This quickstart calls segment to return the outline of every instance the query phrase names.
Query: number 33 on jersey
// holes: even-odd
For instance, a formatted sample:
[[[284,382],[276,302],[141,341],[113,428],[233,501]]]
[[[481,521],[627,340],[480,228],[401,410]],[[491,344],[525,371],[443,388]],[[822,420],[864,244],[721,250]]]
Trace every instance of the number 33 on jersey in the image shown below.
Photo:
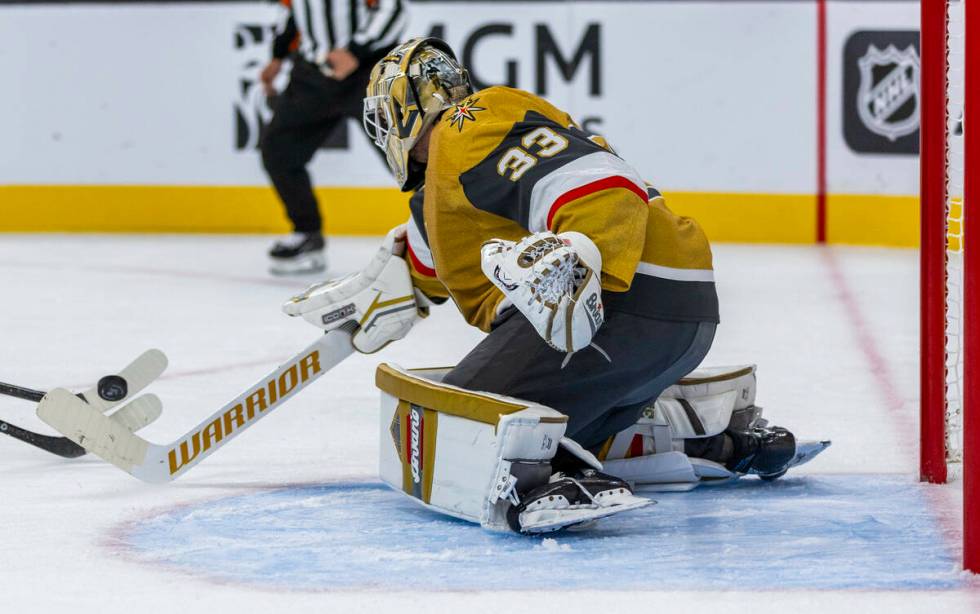
[[[423,194],[415,195],[408,231],[410,261],[415,285],[428,295],[451,296],[469,323],[488,331],[505,296],[482,274],[480,245],[495,238],[516,243],[534,232],[579,232],[593,241],[602,255],[601,287],[604,303],[619,310],[662,319],[693,321],[718,321],[709,245],[697,222],[670,212],[662,196],[598,136],[582,131],[569,115],[532,93],[505,87],[488,87],[447,110],[433,127]]]
[[[522,146],[509,148],[497,163],[498,174],[516,182],[529,170],[537,164],[539,158],[550,158],[568,148],[568,140],[558,134],[552,129],[548,127],[538,127],[521,139]],[[528,152],[534,148],[536,155]]]

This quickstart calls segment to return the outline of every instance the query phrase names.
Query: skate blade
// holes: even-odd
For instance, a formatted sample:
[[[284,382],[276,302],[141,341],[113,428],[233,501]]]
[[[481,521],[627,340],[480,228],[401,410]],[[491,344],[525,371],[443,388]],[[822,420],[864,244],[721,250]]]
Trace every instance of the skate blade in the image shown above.
[[[790,468],[802,465],[810,461],[829,447],[833,443],[827,439],[822,441],[801,441],[797,442],[797,450],[793,460],[790,462],[789,467]]]
[[[274,275],[296,275],[316,273],[322,272],[326,270],[326,259],[322,253],[309,253],[290,259],[272,259],[272,263],[269,268],[269,272]]]
[[[798,441],[796,445],[797,449],[795,455],[785,467],[783,470],[773,474],[762,474],[753,470],[748,473],[758,475],[762,480],[771,481],[779,478],[786,474],[789,470],[804,464],[810,461],[830,446],[832,442],[828,440],[820,441]]]

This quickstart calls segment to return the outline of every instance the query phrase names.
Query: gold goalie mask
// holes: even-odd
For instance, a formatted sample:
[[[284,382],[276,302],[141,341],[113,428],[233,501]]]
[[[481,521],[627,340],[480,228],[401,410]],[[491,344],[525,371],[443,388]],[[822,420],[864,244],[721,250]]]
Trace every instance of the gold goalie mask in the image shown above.
[[[403,192],[418,188],[424,178],[424,165],[411,160],[409,153],[419,139],[439,117],[440,113],[454,104],[462,101],[473,91],[468,72],[462,68],[448,44],[438,38],[415,38],[394,49],[373,67],[364,102],[363,123],[368,136],[385,152],[388,164]]]

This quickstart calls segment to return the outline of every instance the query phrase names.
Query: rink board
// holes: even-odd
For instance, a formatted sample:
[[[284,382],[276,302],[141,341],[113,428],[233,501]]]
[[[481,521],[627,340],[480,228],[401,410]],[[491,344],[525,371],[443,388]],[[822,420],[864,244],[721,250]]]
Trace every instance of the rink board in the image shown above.
[[[653,590],[946,590],[964,587],[953,536],[943,534],[943,520],[925,488],[908,477],[831,475],[789,478],[770,483],[748,478],[736,484],[681,493],[648,494],[659,504],[602,523],[590,531],[535,538],[489,533],[476,526],[433,514],[378,483],[343,482],[277,489],[184,506],[124,524],[113,533],[113,548],[122,547],[130,560],[221,582],[274,590],[307,591],[363,590],[610,589]]]

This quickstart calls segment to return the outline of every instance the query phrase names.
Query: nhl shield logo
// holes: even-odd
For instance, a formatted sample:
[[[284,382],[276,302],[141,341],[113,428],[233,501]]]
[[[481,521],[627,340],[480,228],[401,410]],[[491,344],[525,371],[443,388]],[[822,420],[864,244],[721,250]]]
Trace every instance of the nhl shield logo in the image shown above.
[[[858,114],[862,122],[868,130],[892,141],[915,132],[919,126],[919,96],[920,62],[916,49],[912,45],[901,51],[893,45],[881,50],[871,43],[865,55],[858,60],[860,79],[857,100]]]

